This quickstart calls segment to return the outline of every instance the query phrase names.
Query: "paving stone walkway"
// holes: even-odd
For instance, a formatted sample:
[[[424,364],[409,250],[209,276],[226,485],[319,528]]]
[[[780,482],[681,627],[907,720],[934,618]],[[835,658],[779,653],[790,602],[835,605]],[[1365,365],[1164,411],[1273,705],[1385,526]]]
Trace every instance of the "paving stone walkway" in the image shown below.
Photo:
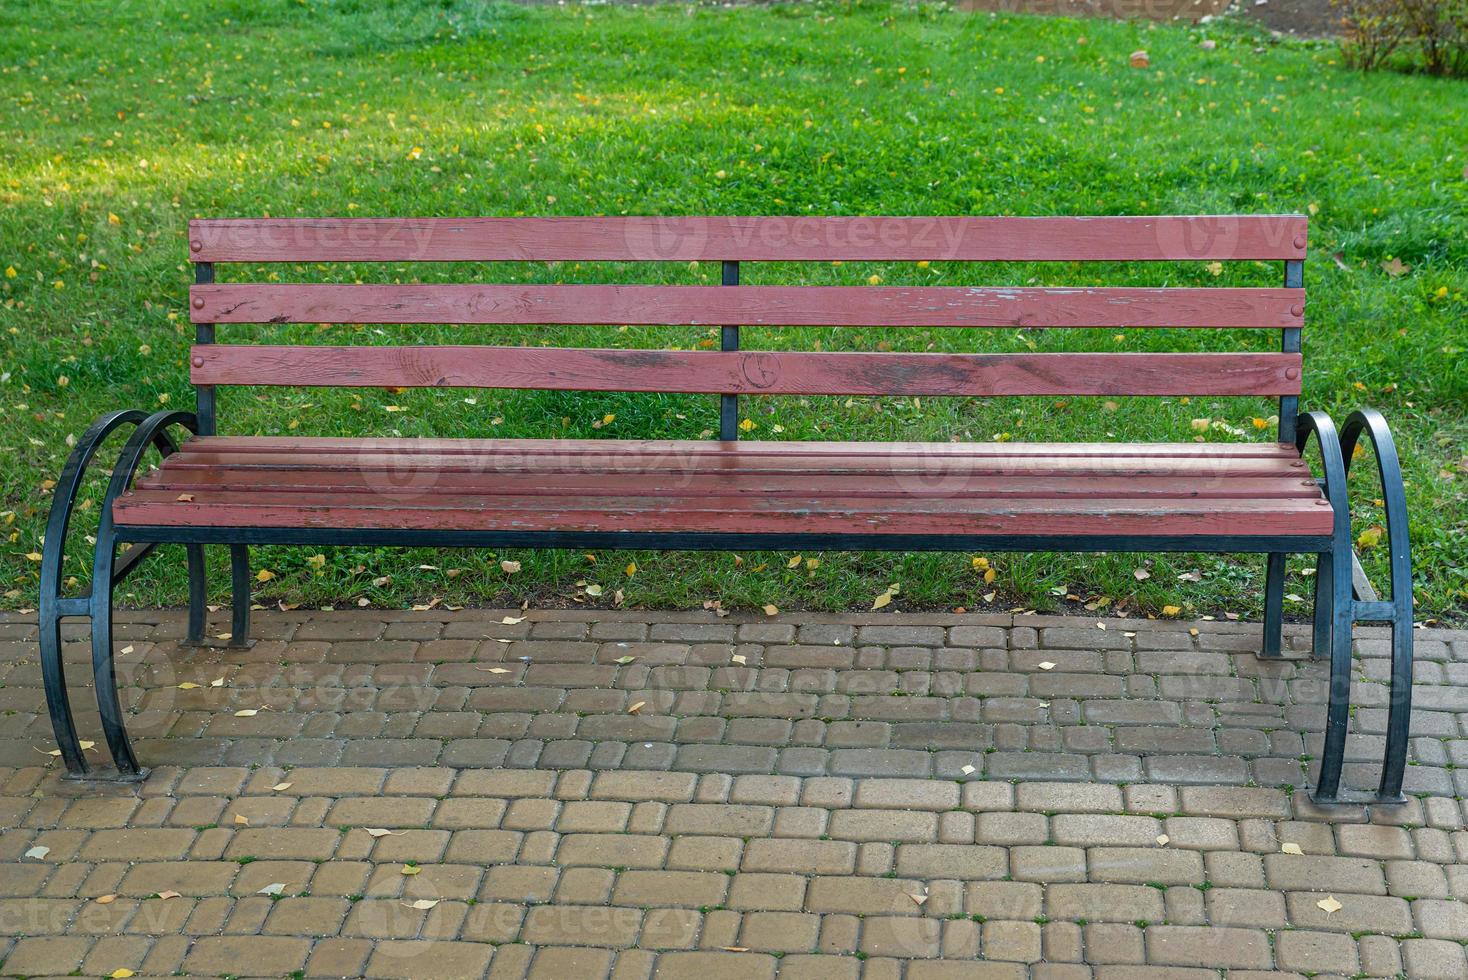
[[[119,627],[122,685],[140,758],[155,768],[141,786],[74,783],[58,778],[42,700],[33,620],[0,618],[0,975],[456,977],[943,980],[1311,976],[1468,977],[1468,837],[1459,764],[1468,754],[1468,631],[1418,631],[1417,703],[1406,806],[1318,808],[1303,793],[1318,751],[1326,673],[1319,661],[1258,662],[1256,625],[996,616],[901,615],[729,617],[695,614],[464,611],[451,613],[258,613],[253,649],[181,649],[178,614],[128,613]],[[1386,634],[1360,629],[1347,783],[1366,789],[1375,779],[1385,720]],[[78,707],[87,705],[85,650],[67,645]],[[1289,648],[1304,650],[1306,633],[1290,630]]]

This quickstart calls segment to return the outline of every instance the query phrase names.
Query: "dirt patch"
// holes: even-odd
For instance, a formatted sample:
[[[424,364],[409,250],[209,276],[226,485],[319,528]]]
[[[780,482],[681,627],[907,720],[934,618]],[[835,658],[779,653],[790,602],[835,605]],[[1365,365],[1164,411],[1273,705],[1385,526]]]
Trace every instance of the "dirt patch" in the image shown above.
[[[1115,19],[1141,19],[1195,22],[1205,17],[1215,17],[1227,13],[1258,23],[1271,30],[1306,37],[1323,37],[1338,34],[1338,16],[1328,0],[1177,0],[960,0],[957,6],[965,10],[1077,17],[1107,17]]]
[[[1217,16],[1228,7],[1230,0],[962,0],[956,5],[961,9],[977,11],[1076,17],[1106,17],[1114,19],[1146,19],[1164,21],[1179,20],[1196,21],[1206,16]]]
[[[1327,0],[1266,0],[1262,3],[1252,0],[1238,0],[1234,7],[1238,15],[1258,23],[1271,30],[1303,37],[1330,37],[1339,35],[1339,14]]]

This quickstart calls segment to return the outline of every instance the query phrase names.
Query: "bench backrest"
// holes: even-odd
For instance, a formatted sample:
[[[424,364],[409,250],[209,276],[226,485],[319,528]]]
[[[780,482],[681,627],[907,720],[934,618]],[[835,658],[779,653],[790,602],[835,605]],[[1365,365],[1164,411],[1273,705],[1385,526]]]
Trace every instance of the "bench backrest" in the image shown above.
[[[720,438],[734,439],[739,394],[978,396],[1254,395],[1280,398],[1280,440],[1293,443],[1300,385],[1307,219],[1299,215],[1152,217],[645,217],[342,219],[209,219],[190,222],[189,249],[197,270],[189,307],[198,334],[190,358],[203,432],[214,432],[215,385],[458,387],[705,393],[723,395]],[[739,349],[738,326],[1070,328],[1253,328],[1280,332],[1279,352],[1141,353],[1054,352],[1006,354],[748,351]],[[934,287],[740,285],[742,262],[1283,262],[1281,287]],[[721,350],[570,349],[459,344],[442,346],[276,346],[216,344],[215,324],[301,322],[344,324],[564,324],[721,326]],[[567,284],[215,282],[215,263],[720,262],[720,286]]]

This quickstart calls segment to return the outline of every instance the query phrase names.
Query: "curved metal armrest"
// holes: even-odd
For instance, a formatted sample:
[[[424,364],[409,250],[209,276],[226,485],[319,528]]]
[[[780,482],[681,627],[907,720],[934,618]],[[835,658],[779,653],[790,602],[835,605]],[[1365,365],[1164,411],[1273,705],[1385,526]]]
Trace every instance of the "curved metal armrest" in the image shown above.
[[[142,421],[124,446],[116,464],[101,508],[93,568],[92,639],[92,656],[95,691],[104,736],[119,772],[128,776],[138,776],[141,772],[126,732],[117,690],[112,638],[111,589],[117,578],[116,540],[114,531],[113,504],[118,497],[129,490],[136,472],[149,446],[156,446],[165,458],[177,449],[166,431],[172,425],[181,425],[197,433],[198,423],[193,412],[163,410],[154,413]]]
[[[1311,411],[1300,414],[1297,425],[1296,442],[1297,450],[1303,455],[1313,433],[1321,453],[1324,471],[1324,487],[1327,498],[1337,510],[1337,526],[1343,513],[1349,531],[1349,511],[1344,509],[1347,503],[1346,494],[1347,470],[1342,451],[1342,444],[1333,421],[1325,412]]]
[[[1317,570],[1315,644],[1317,652],[1329,651],[1331,660],[1330,692],[1323,755],[1315,795],[1322,802],[1339,802],[1339,786],[1349,710],[1352,626],[1359,619],[1391,622],[1392,628],[1391,687],[1385,746],[1377,802],[1400,802],[1408,745],[1412,691],[1412,588],[1405,497],[1398,455],[1388,426],[1379,412],[1368,409],[1351,413],[1338,437],[1334,424],[1325,413],[1311,412],[1301,416],[1296,445],[1303,452],[1312,433],[1319,444],[1324,466],[1323,487],[1335,513],[1331,552],[1323,556]],[[1361,601],[1352,592],[1353,543],[1347,481],[1351,462],[1363,432],[1375,447],[1386,512],[1390,551],[1392,594],[1389,602]]]
[[[1348,472],[1361,436],[1364,432],[1373,447],[1381,486],[1388,538],[1391,587],[1390,601],[1355,601],[1353,614],[1356,618],[1391,622],[1392,629],[1390,698],[1383,768],[1378,798],[1400,800],[1409,738],[1413,673],[1413,596],[1409,532],[1404,483],[1394,438],[1381,412],[1370,408],[1352,412],[1340,432],[1344,471]]]
[[[115,570],[110,564],[103,580],[94,576],[87,596],[66,597],[61,594],[67,534],[87,469],[106,439],[119,428],[129,425],[136,427],[115,468],[100,520],[110,533],[97,535],[99,550],[104,539],[111,545],[111,504],[124,458],[133,458],[122,484],[130,483],[132,472],[149,445],[155,445],[165,457],[177,449],[165,429],[177,423],[197,433],[198,424],[192,412],[146,412],[137,409],[115,411],[102,415],[85,430],[67,460],[56,485],[46,527],[39,583],[39,608],[41,663],[49,714],[63,760],[70,774],[84,774],[88,768],[77,736],[69,702],[61,654],[59,620],[65,616],[94,616],[97,607],[108,605]],[[137,548],[125,557],[120,570],[125,571],[147,552]]]
[[[1341,431],[1340,439],[1344,470],[1348,475],[1361,435],[1365,434],[1372,445],[1377,463],[1387,527],[1391,576],[1391,603],[1395,614],[1403,615],[1410,621],[1412,610],[1412,587],[1410,571],[1410,547],[1404,483],[1394,438],[1386,421],[1379,411],[1367,408],[1353,412],[1347,419]]]

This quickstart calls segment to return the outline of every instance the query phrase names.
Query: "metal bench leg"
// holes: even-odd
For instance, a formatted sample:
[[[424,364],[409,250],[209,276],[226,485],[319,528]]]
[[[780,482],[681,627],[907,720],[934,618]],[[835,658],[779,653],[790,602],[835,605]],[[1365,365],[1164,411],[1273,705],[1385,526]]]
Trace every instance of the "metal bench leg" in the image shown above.
[[[1334,515],[1330,555],[1322,555],[1317,574],[1314,644],[1318,654],[1323,643],[1329,643],[1330,667],[1325,731],[1320,767],[1312,797],[1318,804],[1340,803],[1340,783],[1350,711],[1352,620],[1354,611],[1350,574],[1335,574],[1350,567],[1351,528],[1346,489],[1346,471],[1335,425],[1327,415],[1318,411],[1302,414],[1296,440],[1302,454],[1312,433],[1317,440],[1324,471],[1323,490]]]
[[[1391,582],[1391,598],[1382,602],[1371,596],[1353,603],[1355,618],[1391,622],[1391,681],[1386,740],[1377,800],[1381,802],[1400,802],[1409,744],[1413,673],[1413,605],[1409,527],[1406,512],[1405,492],[1395,441],[1383,417],[1375,410],[1367,409],[1351,413],[1342,429],[1341,442],[1344,466],[1348,473],[1359,439],[1364,434],[1371,441],[1376,459],[1386,520]]]
[[[1312,798],[1319,803],[1339,803],[1339,789],[1349,717],[1352,658],[1352,601],[1350,580],[1344,576],[1333,576],[1329,593],[1330,631],[1330,667],[1327,714],[1320,771]],[[1340,543],[1338,539],[1334,561],[1340,561]],[[1337,521],[1337,539],[1341,521]],[[1349,549],[1349,536],[1344,546]]]
[[[60,617],[53,614],[42,617],[40,624],[40,654],[43,680],[49,716],[62,760],[69,774],[75,776],[85,776],[89,769],[84,757],[75,725],[67,689],[61,650]]]
[[[232,594],[232,629],[229,647],[247,647],[251,645],[249,637],[251,606],[251,580],[248,550],[248,545],[230,545]]]
[[[202,644],[207,623],[207,569],[203,545],[190,544],[186,546],[189,587],[189,603],[187,633],[185,643],[189,645],[197,645]]]
[[[1279,658],[1282,654],[1282,614],[1286,560],[1287,556],[1282,553],[1272,553],[1268,555],[1265,589],[1265,606],[1262,642],[1260,658]]]
[[[1409,743],[1413,669],[1413,640],[1411,619],[1407,618],[1393,622],[1390,702],[1382,772],[1377,797],[1383,802],[1405,802],[1402,789]]]
[[[104,518],[107,526],[99,533],[94,571],[92,622],[92,655],[95,689],[104,737],[120,776],[125,779],[142,779],[146,774],[139,766],[126,732],[120,700],[118,695],[113,651],[112,616],[113,572],[115,561],[115,539],[110,526],[110,518]]]
[[[1317,659],[1328,659],[1331,654],[1331,635],[1332,625],[1331,596],[1333,592],[1333,566],[1331,553],[1321,553],[1318,557],[1316,569],[1314,599],[1314,619],[1312,637],[1312,656]]]

